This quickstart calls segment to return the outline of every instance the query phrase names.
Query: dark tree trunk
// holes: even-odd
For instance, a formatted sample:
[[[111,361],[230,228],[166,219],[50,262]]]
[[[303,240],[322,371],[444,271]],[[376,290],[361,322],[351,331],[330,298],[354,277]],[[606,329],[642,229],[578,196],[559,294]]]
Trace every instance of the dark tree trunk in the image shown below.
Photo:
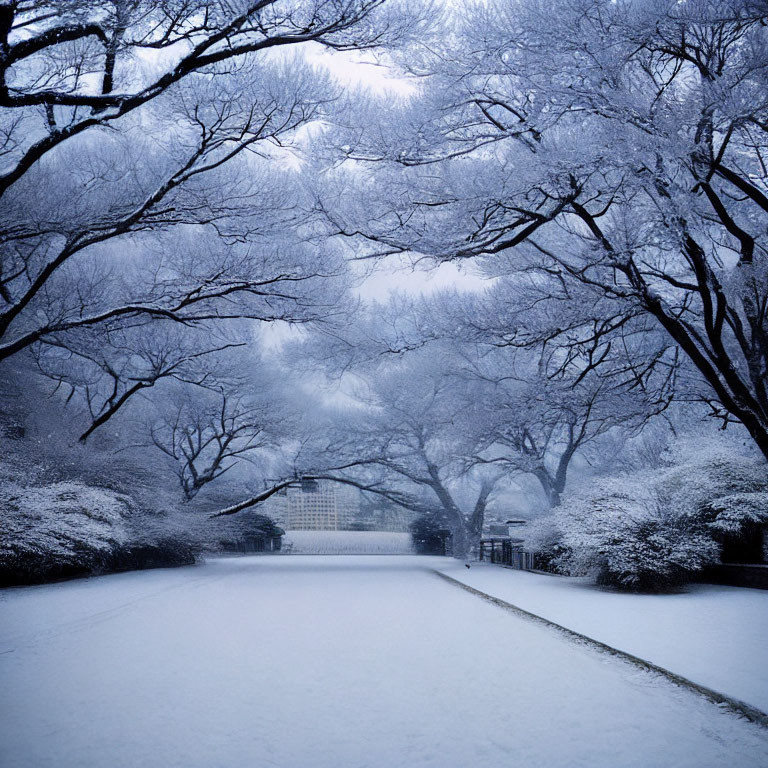
[[[549,504],[553,508],[559,506],[561,502],[561,494],[563,489],[551,475],[545,467],[541,467],[534,473],[540,483]]]

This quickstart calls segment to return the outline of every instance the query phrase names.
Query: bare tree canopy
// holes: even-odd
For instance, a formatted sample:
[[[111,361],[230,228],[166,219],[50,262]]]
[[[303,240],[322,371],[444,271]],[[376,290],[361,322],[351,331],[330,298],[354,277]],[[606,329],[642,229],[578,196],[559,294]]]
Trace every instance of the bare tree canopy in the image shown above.
[[[0,193],[4,199],[0,235],[0,360],[74,329],[111,326],[140,318],[160,318],[189,324],[229,317],[300,321],[326,313],[334,297],[317,307],[316,279],[338,275],[339,263],[301,244],[298,186],[286,164],[297,129],[320,119],[324,109],[337,95],[327,79],[296,58],[268,55],[268,49],[290,49],[310,42],[336,49],[366,48],[405,37],[418,20],[406,21],[378,0],[252,3],[118,0],[108,3],[83,1],[68,3],[8,2],[0,9]]]
[[[368,119],[336,141],[354,165],[366,161],[378,179],[365,203],[339,210],[333,190],[320,195],[319,207],[328,213],[329,232],[361,242],[360,258],[407,250],[439,260],[477,258],[493,273],[524,272],[534,275],[544,302],[549,293],[554,317],[566,291],[574,291],[597,312],[580,326],[560,326],[561,334],[598,360],[617,326],[639,315],[652,319],[694,366],[709,389],[704,396],[720,416],[742,422],[764,455],[768,456],[768,280],[765,237],[768,200],[765,157],[768,128],[767,10],[764,2],[697,0],[685,3],[639,0],[635,2],[526,0],[480,4],[450,20],[441,45],[413,66],[423,77],[425,95],[406,104],[396,119],[368,131]],[[349,183],[356,175],[335,172],[337,183]]]
[[[763,0],[492,0],[458,4],[385,0],[72,0],[0,0],[0,369],[14,387],[49,396],[50,426],[33,437],[40,450],[149,459],[191,509],[229,517],[303,480],[336,481],[449,526],[459,557],[476,551],[486,516],[527,505],[538,514],[560,515],[581,480],[633,465],[643,438],[656,450],[674,430],[715,416],[714,427],[742,433],[768,458],[768,7]],[[452,287],[438,291],[402,277],[402,293],[388,293],[388,282],[403,265],[454,272]],[[354,83],[358,69],[375,66],[388,84]]]

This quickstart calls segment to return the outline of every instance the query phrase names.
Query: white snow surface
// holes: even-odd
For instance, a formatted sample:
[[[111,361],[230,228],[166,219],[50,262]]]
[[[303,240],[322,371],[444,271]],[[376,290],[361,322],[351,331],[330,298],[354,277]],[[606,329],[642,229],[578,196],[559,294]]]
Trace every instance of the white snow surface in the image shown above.
[[[320,554],[324,555],[335,554],[383,554],[392,555],[413,553],[412,537],[410,533],[397,532],[357,531],[288,530],[283,539],[283,546],[293,554]]]
[[[765,662],[765,650],[768,637],[768,591],[763,590],[703,584],[689,585],[684,592],[658,595],[622,593],[598,588],[587,579],[524,572],[485,564],[473,564],[469,570],[456,560],[443,560],[441,571],[471,586],[589,637],[654,663],[691,680],[768,712],[768,667]]]
[[[47,586],[11,589],[0,593],[0,764],[5,768],[269,768],[468,768],[492,766],[713,768],[768,765],[768,732],[659,677],[570,641],[550,629],[528,622],[439,579],[429,568],[446,565],[443,559],[412,557],[253,557],[217,559],[189,568],[120,574]]]

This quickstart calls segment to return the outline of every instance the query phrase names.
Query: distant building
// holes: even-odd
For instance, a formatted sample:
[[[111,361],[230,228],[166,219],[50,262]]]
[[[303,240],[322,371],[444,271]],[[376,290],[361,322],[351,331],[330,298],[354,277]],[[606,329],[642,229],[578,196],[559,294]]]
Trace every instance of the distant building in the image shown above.
[[[293,530],[348,530],[359,512],[359,492],[352,487],[328,481],[313,481],[303,481],[299,486],[286,489],[283,495],[275,495],[268,501],[268,514],[282,527]]]

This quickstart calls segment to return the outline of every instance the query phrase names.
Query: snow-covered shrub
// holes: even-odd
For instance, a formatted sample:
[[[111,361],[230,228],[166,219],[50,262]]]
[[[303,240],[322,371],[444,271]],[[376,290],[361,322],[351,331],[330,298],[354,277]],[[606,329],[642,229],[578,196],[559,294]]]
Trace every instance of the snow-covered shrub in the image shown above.
[[[679,514],[688,516],[706,524],[711,530],[729,534],[738,534],[747,523],[768,523],[768,467],[762,459],[754,459],[737,456],[716,454],[687,462],[671,469],[661,476],[658,483],[658,491],[665,503]]]
[[[768,468],[763,460],[723,453],[705,453],[666,470],[643,472],[597,481],[587,492],[566,499],[555,515],[557,525],[562,532],[562,542],[570,551],[558,560],[562,568],[573,574],[592,574],[602,583],[637,590],[662,590],[683,582],[690,574],[718,561],[721,535],[739,535],[747,524],[768,524]]]
[[[417,518],[410,524],[412,543],[415,553],[427,555],[441,555],[445,552],[446,541],[450,541],[450,527],[446,517],[437,511]]]
[[[194,536],[190,536],[177,517],[142,507],[137,501],[137,481],[126,481],[123,485],[131,490],[127,493],[116,490],[122,467],[116,466],[111,476],[106,471],[103,475],[114,487],[103,487],[83,472],[72,473],[77,479],[62,479],[38,453],[0,439],[0,546],[0,586],[30,584],[97,573],[152,567],[178,565],[194,562],[197,549]]]
[[[558,573],[563,571],[562,563],[568,560],[569,550],[563,541],[563,535],[554,514],[546,514],[526,522],[525,527],[518,532],[524,539],[524,545],[525,549],[534,553],[534,566],[538,569]]]
[[[28,486],[6,481],[0,485],[0,571],[5,582],[27,583],[88,573],[103,567],[115,549],[128,541],[127,522],[132,506],[131,500],[126,496],[104,489],[73,482],[62,482],[41,486]]]
[[[112,490],[69,481],[36,486],[6,480],[0,481],[0,586],[30,584],[97,573],[188,564],[194,562],[196,549],[186,538],[164,528],[158,519],[150,529],[140,524],[148,517],[142,514],[131,497]]]
[[[194,539],[205,552],[252,551],[251,547],[260,540],[266,543],[268,540],[278,538],[286,532],[270,518],[254,509],[248,509],[234,515],[212,519],[206,514],[192,516],[188,514],[186,528],[188,538]],[[184,519],[177,516],[179,523]]]
[[[709,531],[694,518],[665,507],[656,490],[653,477],[646,475],[601,480],[585,495],[571,499],[557,512],[557,521],[563,533],[563,541],[570,551],[566,565],[572,575],[594,575],[599,583],[635,590],[659,591],[671,588],[685,581],[689,573],[700,569],[717,559],[718,548]]]
[[[28,584],[110,571],[194,563],[198,537],[176,511],[178,492],[156,465],[147,463],[140,453],[120,454],[75,442],[67,427],[72,418],[66,418],[26,368],[15,372],[5,367],[0,373],[0,586]]]
[[[717,497],[707,504],[703,511],[712,516],[710,527],[715,530],[727,534],[739,534],[744,528],[745,524],[750,523],[764,524],[768,519],[768,492],[754,492],[752,493],[736,493]]]
[[[110,554],[103,568],[104,572],[112,572],[181,566],[194,564],[199,550],[198,545],[181,538],[170,536],[162,536],[151,541],[131,540],[116,547]]]

